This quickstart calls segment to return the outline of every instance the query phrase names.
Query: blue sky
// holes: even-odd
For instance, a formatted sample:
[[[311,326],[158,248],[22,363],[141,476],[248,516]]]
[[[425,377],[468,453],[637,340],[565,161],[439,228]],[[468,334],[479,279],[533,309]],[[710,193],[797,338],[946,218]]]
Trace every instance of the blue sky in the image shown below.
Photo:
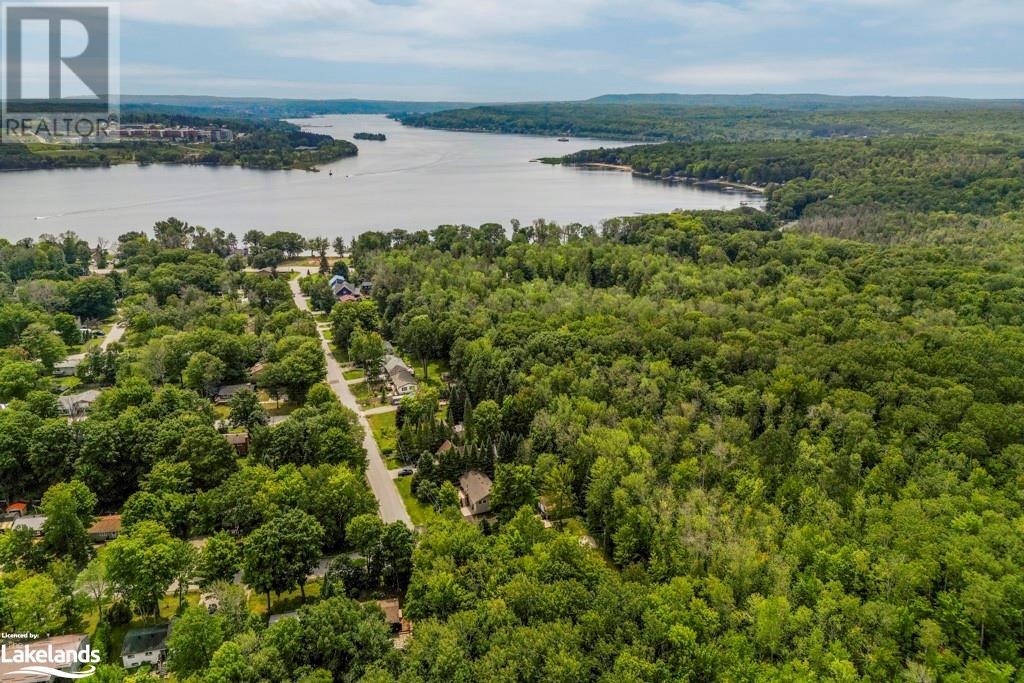
[[[611,92],[751,93],[817,92],[835,94],[936,95],[1024,98],[1024,0],[993,0],[607,0],[122,0],[122,93],[494,101],[584,98]]]

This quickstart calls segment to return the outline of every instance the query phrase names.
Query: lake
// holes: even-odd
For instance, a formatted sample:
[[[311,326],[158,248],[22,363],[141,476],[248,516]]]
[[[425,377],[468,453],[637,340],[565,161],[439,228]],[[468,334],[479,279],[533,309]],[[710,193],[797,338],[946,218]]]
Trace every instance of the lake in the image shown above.
[[[240,236],[247,229],[289,229],[305,234],[351,237],[369,229],[428,229],[444,223],[471,224],[498,222],[507,226],[514,217],[525,223],[537,218],[594,225],[609,217],[671,210],[736,208],[742,201],[758,207],[764,203],[760,195],[639,178],[627,172],[570,168],[530,162],[534,159],[602,146],[621,146],[629,143],[573,138],[569,143],[543,137],[441,131],[406,127],[382,116],[347,115],[294,120],[310,130],[349,140],[355,132],[383,132],[387,141],[357,141],[360,155],[322,166],[319,173],[300,171],[266,171],[228,167],[161,165],[0,173],[0,235],[12,239],[72,229],[91,241],[101,236],[110,239],[130,229],[150,229],[155,221],[171,216],[210,228],[219,227]]]

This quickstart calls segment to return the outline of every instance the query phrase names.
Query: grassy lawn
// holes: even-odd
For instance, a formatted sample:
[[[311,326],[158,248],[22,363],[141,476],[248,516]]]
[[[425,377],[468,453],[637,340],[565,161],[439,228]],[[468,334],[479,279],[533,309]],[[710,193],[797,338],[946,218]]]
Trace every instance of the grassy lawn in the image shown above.
[[[412,493],[412,477],[402,477],[395,479],[395,484],[408,511],[413,524],[418,526],[427,525],[436,518],[436,514],[432,508],[420,502]]]
[[[270,614],[276,614],[296,610],[303,604],[300,591],[296,589],[283,593],[278,597],[272,593]],[[267,614],[267,603],[266,594],[252,592],[248,596],[248,605],[251,612],[259,614]],[[307,600],[319,597],[321,586],[321,580],[317,579],[306,584],[305,589]]]
[[[394,451],[397,437],[397,431],[395,418],[396,413],[393,411],[368,416],[367,419],[371,427],[375,439],[383,454],[388,454]]]
[[[367,407],[372,407],[385,405],[385,401],[381,401],[380,396],[376,389],[366,382],[354,383],[348,386],[359,403]]]
[[[78,377],[72,376],[70,377],[64,377],[54,378],[54,385],[62,391],[72,390],[82,384],[81,380]]]
[[[348,370],[343,371],[343,377],[347,380],[352,380],[356,379],[365,378],[366,374],[362,368],[355,368]]]
[[[286,416],[293,412],[301,406],[290,402],[283,402],[279,405],[272,401],[267,405],[263,406],[269,416]]]
[[[348,363],[349,361],[347,350],[339,349],[332,341],[328,341],[328,345],[336,361],[341,364]],[[331,338],[328,335],[328,340]]]
[[[230,414],[230,409],[227,405],[219,404],[213,404],[212,409],[215,419],[227,419]]]

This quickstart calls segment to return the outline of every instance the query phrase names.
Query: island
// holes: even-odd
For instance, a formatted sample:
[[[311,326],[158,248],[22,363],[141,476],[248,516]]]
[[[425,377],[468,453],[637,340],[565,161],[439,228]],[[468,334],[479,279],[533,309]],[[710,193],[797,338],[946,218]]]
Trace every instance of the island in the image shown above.
[[[353,136],[354,139],[359,140],[384,141],[386,140],[386,135],[382,133],[357,132]]]

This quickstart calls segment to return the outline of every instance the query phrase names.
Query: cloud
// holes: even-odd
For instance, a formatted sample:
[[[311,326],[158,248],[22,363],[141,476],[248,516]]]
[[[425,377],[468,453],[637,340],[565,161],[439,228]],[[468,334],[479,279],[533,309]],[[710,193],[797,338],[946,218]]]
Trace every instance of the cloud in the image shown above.
[[[721,92],[725,91],[771,89],[804,90],[809,87],[832,84],[834,91],[870,93],[887,91],[893,88],[918,88],[960,86],[1024,86],[1024,72],[1006,68],[941,67],[901,64],[896,67],[890,62],[883,63],[852,58],[829,58],[822,59],[693,64],[660,72],[651,77],[651,81],[685,88],[708,89]]]
[[[376,82],[314,81],[235,77],[198,70],[177,68],[157,64],[136,63],[122,66],[123,91],[134,95],[163,94],[231,94],[235,96],[264,97],[270,95],[303,98],[330,98],[347,97],[404,100],[450,100],[465,99],[465,94],[451,86],[431,84],[384,84]]]

